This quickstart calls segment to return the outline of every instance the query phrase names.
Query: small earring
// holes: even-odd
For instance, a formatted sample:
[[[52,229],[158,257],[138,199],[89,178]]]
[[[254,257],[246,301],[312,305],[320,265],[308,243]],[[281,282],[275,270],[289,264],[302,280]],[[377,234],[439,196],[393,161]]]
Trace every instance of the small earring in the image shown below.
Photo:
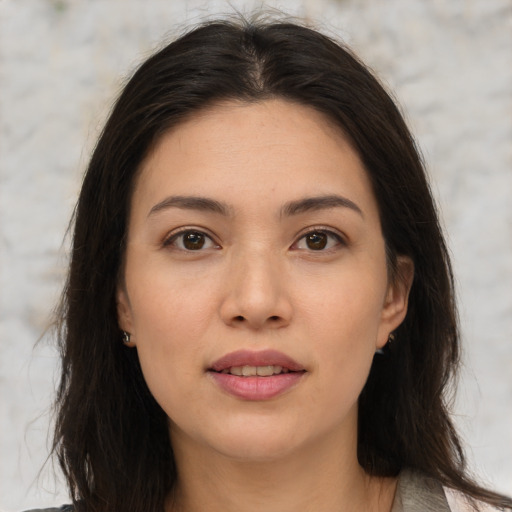
[[[385,355],[387,350],[389,350],[389,347],[391,343],[395,340],[395,335],[392,333],[390,333],[388,337],[388,339],[386,345],[379,349],[377,349],[375,353],[381,355]]]
[[[123,338],[123,343],[126,344],[130,343],[130,340],[131,336],[128,332],[124,331],[123,330],[122,340]]]

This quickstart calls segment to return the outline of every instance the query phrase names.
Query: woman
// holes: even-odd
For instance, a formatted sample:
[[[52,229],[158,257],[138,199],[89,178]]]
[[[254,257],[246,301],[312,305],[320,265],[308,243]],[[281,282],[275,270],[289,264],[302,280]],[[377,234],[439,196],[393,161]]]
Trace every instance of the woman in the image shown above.
[[[66,477],[76,511],[356,510],[405,512],[450,509],[444,489],[452,489],[477,508],[479,502],[511,508],[512,500],[481,488],[466,475],[462,447],[451,422],[444,393],[459,364],[459,338],[450,263],[423,168],[410,133],[392,100],[367,69],[345,48],[313,30],[290,23],[209,22],[168,45],[144,63],[127,84],[113,110],[93,154],[77,205],[70,272],[60,311],[60,336],[63,365],[58,397],[54,448]]]

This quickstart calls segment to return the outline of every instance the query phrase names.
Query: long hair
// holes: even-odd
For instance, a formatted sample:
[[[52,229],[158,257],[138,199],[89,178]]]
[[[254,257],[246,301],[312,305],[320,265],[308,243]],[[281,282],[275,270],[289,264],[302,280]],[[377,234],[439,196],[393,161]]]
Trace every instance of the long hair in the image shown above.
[[[164,133],[198,111],[217,102],[232,99],[254,102],[277,97],[315,108],[336,124],[358,153],[369,176],[378,205],[391,277],[399,280],[394,267],[398,255],[407,255],[414,261],[415,273],[406,320],[396,331],[395,340],[383,355],[376,355],[367,382],[359,400],[358,458],[361,465],[370,475],[397,475],[403,467],[415,469],[469,495],[496,505],[511,506],[512,501],[479,487],[466,475],[463,450],[448,413],[446,392],[459,364],[459,336],[450,261],[420,156],[398,108],[373,75],[346,47],[311,29],[290,22],[211,21],[190,31],[146,60],[129,80],[113,108],[88,165],[75,213],[73,242],[68,279],[58,313],[58,329],[63,369],[57,395],[54,449],[66,477],[77,512],[123,511],[160,512],[177,476],[168,429],[168,418],[153,398],[144,381],[136,352],[123,346],[116,313],[116,291],[124,254],[129,204],[135,177],[145,156]]]

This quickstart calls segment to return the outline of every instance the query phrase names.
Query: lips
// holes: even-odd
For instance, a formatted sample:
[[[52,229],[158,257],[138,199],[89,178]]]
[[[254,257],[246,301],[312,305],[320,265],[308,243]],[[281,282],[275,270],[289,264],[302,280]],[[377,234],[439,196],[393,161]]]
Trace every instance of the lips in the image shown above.
[[[251,367],[279,366],[284,369],[294,372],[304,371],[305,368],[288,356],[278,351],[272,350],[268,350],[256,352],[245,350],[241,350],[225,355],[211,365],[210,371],[221,372],[227,369],[246,366]]]
[[[268,400],[284,393],[300,382],[306,371],[303,366],[288,356],[278,351],[268,350],[256,352],[241,350],[226,355],[212,364],[208,371],[216,384],[224,391],[233,396],[247,400]]]

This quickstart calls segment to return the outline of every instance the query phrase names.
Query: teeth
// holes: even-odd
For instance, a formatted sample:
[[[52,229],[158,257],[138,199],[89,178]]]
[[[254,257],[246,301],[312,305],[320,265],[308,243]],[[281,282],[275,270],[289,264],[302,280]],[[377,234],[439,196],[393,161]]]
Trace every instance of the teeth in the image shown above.
[[[279,374],[283,368],[279,366],[265,366],[263,367],[258,367],[256,368],[256,372],[258,376],[269,376],[275,374]]]
[[[278,374],[283,373],[287,373],[290,371],[287,369],[277,365],[263,366],[254,366],[244,365],[246,366],[234,367],[223,369],[221,373],[227,374],[229,373],[233,375],[240,376],[269,376]]]

